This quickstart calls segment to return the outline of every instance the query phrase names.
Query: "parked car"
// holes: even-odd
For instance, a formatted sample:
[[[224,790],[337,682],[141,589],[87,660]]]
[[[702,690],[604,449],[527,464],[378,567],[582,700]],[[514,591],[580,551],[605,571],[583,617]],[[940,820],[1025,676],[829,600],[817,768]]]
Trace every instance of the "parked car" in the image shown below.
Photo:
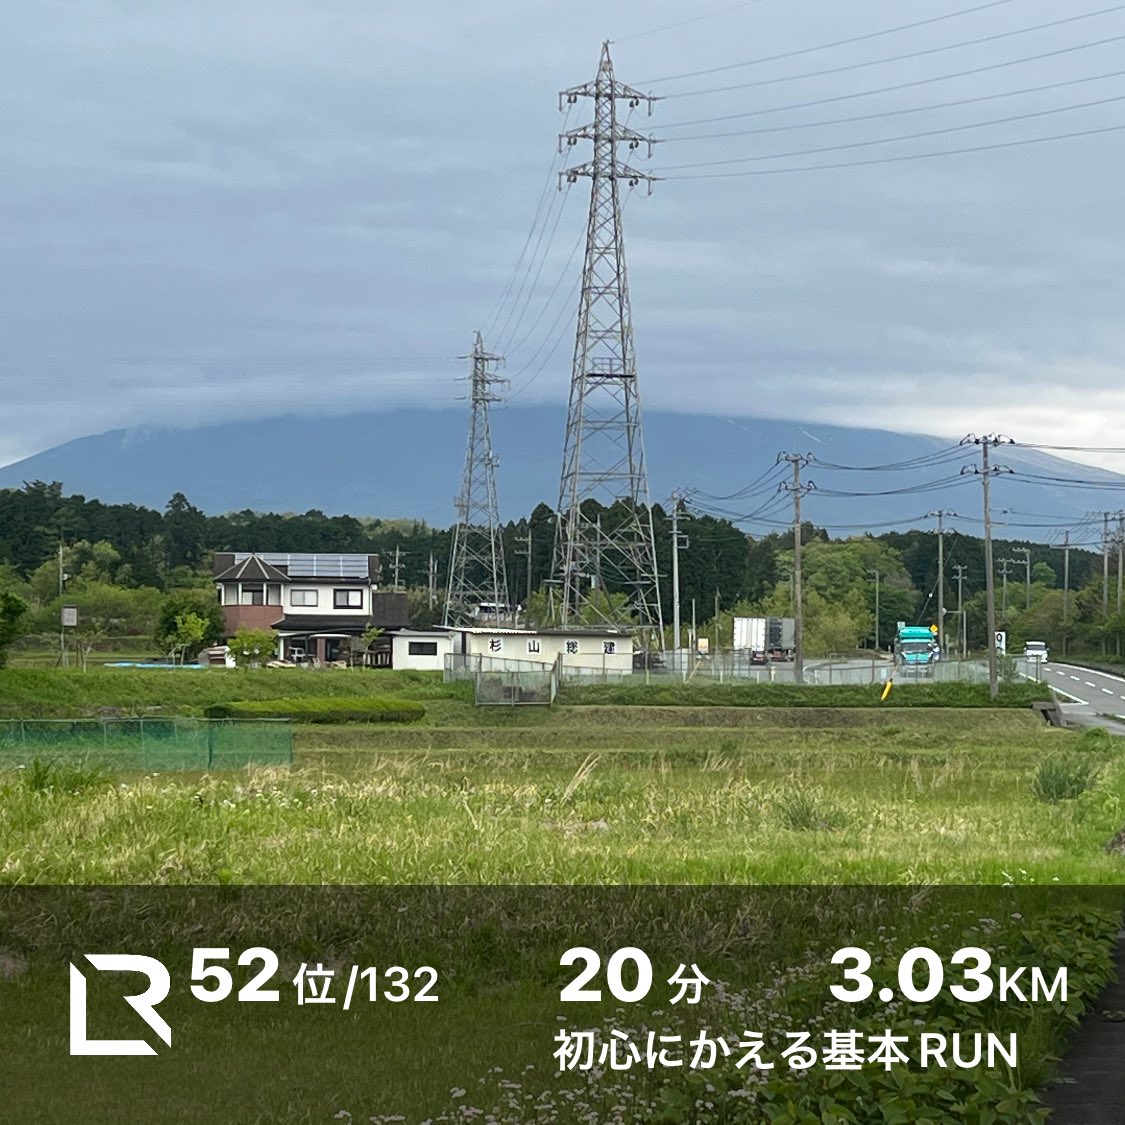
[[[1045,642],[1028,640],[1025,644],[1024,657],[1026,660],[1044,663],[1047,663],[1049,658],[1048,646]]]

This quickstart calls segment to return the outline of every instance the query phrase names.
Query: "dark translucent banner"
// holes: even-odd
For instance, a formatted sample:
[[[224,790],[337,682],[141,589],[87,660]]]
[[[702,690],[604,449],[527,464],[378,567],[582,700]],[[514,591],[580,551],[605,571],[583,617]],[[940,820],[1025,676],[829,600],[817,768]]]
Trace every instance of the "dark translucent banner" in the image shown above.
[[[1040,1096],[1074,1028],[1111,977],[1125,896],[1123,888],[608,887],[146,888],[17,888],[0,891],[0,1064],[4,1071],[4,1120],[32,1122],[548,1122],[1030,1122],[1042,1119]]]

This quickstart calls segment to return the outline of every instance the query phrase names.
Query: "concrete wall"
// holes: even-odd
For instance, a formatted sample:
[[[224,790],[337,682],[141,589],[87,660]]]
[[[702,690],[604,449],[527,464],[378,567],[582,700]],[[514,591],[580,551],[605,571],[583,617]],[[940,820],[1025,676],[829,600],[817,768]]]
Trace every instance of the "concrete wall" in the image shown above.
[[[392,634],[392,668],[397,669],[427,670],[442,671],[444,667],[444,656],[452,650],[453,637],[447,634],[433,634],[416,635],[406,634]],[[436,644],[437,650],[435,655],[410,654],[409,650],[411,643]]]
[[[564,668],[592,671],[632,672],[633,640],[631,636],[613,636],[609,637],[556,634],[468,633],[466,637],[468,653],[494,658],[534,662],[552,665],[561,652]],[[612,646],[613,652],[606,652],[606,645]]]

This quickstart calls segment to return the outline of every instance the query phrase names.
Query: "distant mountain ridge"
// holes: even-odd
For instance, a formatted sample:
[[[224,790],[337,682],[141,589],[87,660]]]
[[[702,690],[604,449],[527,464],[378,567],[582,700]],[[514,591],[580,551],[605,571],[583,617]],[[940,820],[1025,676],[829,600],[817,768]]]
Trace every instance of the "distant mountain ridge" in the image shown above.
[[[62,481],[65,491],[112,503],[133,503],[162,509],[173,492],[181,491],[198,507],[212,514],[244,509],[413,518],[448,527],[463,469],[466,417],[462,410],[397,409],[344,416],[289,416],[219,423],[190,429],[143,427],[116,430],[73,440],[0,468],[0,487],[20,487],[24,480]],[[810,452],[822,461],[845,465],[891,464],[932,454],[956,444],[949,439],[807,423],[648,411],[643,419],[652,500],[666,502],[674,488],[696,488],[717,496],[731,496],[773,467],[778,451]],[[821,489],[873,493],[953,477],[938,490],[846,499],[811,492],[805,503],[806,518],[848,534],[908,519],[927,527],[926,511],[945,507],[972,519],[981,514],[980,488],[956,478],[956,464],[908,472],[843,473],[813,463],[806,473]],[[500,460],[497,481],[502,517],[519,518],[539,503],[557,501],[565,416],[562,406],[497,409],[493,416],[493,441]],[[997,479],[993,500],[999,522],[1016,524],[1025,513],[1070,525],[1092,508],[1121,507],[1120,493],[1018,478],[1028,472],[1125,484],[1124,476],[1024,449],[999,449],[995,459],[1017,470],[1015,477]],[[755,511],[782,526],[787,519],[784,495],[772,503],[768,485],[765,493],[715,503],[735,515]]]

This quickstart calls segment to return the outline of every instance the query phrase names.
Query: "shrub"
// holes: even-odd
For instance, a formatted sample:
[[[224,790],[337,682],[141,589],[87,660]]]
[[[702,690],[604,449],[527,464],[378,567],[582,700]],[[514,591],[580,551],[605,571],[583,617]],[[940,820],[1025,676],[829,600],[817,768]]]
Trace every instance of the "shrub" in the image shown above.
[[[1091,727],[1082,731],[1078,739],[1078,747],[1081,751],[1112,752],[1116,750],[1116,737],[1103,727]]]
[[[88,788],[108,784],[111,779],[109,773],[103,768],[81,762],[67,763],[36,758],[25,768],[20,771],[20,783],[26,789],[33,792],[47,792],[76,793]]]
[[[776,798],[776,808],[782,822],[786,827],[798,831],[832,830],[842,827],[846,821],[845,815],[818,790],[801,787],[790,787],[781,791]]]
[[[760,684],[619,684],[567,685],[560,694],[560,701],[568,705],[631,705],[848,708],[857,707],[948,707],[952,708],[1029,707],[1034,701],[1051,699],[1048,685],[1023,681],[1002,685],[997,700],[991,700],[987,684],[947,683],[896,683],[885,702],[879,702],[884,684],[815,686],[784,683]]]
[[[1032,777],[1031,785],[1033,796],[1040,801],[1051,803],[1077,798],[1097,784],[1100,768],[1096,763],[1084,758],[1056,755],[1042,761]]]
[[[425,707],[417,701],[390,698],[305,697],[219,703],[207,707],[204,712],[206,717],[214,719],[288,719],[309,723],[382,722],[415,722],[425,717]]]

